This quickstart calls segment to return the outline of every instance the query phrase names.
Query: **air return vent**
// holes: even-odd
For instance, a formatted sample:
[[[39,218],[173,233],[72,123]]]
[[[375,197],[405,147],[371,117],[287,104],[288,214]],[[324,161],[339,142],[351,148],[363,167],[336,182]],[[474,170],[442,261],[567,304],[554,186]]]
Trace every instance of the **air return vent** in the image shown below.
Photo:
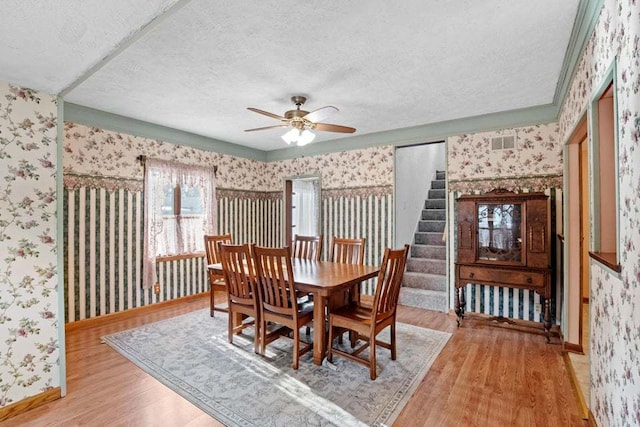
[[[515,148],[515,135],[508,135],[506,136],[494,137],[491,139],[492,145],[492,150],[513,149]]]

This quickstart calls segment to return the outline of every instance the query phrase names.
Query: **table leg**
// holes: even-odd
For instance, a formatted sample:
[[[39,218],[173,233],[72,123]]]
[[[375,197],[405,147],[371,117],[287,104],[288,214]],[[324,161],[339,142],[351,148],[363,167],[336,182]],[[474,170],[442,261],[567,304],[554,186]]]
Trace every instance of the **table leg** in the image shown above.
[[[325,334],[325,306],[327,302],[327,297],[316,294],[314,296],[314,312],[313,327],[314,331],[313,344],[313,353],[314,363],[317,365],[321,365],[325,354],[326,339]]]

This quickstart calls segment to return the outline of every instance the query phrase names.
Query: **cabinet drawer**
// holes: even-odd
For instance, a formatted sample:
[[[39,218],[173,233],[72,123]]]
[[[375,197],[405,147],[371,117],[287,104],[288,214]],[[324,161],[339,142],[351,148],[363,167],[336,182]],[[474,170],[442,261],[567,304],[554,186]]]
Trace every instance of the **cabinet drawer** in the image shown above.
[[[544,273],[534,272],[524,272],[515,270],[497,269],[493,269],[477,267],[460,266],[459,271],[460,279],[472,282],[476,281],[481,282],[493,282],[497,285],[510,285],[526,287],[544,287],[545,283],[545,277]]]

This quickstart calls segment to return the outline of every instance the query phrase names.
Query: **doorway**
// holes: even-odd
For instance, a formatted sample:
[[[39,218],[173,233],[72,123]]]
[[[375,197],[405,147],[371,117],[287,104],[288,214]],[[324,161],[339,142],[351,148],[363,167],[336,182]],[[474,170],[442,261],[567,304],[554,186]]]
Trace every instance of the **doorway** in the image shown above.
[[[587,120],[586,115],[577,126],[567,146],[568,160],[568,182],[567,231],[568,279],[568,316],[564,347],[568,354],[575,376],[574,380],[579,392],[578,398],[584,417],[588,417],[588,404],[590,397],[590,361],[589,357],[590,324],[589,296],[590,292],[590,259],[589,252],[591,245],[591,173]]]
[[[284,179],[284,199],[285,203],[284,212],[285,219],[284,224],[285,245],[290,245],[295,234],[302,235],[320,235],[321,225],[321,185],[319,176],[298,176]]]

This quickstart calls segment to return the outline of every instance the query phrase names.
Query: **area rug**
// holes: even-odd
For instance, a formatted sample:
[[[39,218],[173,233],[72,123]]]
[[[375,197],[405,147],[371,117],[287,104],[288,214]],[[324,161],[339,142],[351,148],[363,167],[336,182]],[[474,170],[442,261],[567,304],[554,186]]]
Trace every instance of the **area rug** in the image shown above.
[[[208,308],[180,316],[102,337],[105,342],[146,372],[222,423],[229,426],[338,426],[391,425],[413,393],[435,359],[450,337],[450,334],[400,323],[397,324],[398,359],[391,362],[389,351],[381,347],[377,351],[378,378],[374,381],[369,380],[369,368],[334,355],[334,364],[314,365],[311,352],[302,357],[297,372],[292,369],[292,341],[281,338],[268,346],[264,358],[253,353],[253,328],[248,328],[230,344],[227,339],[227,317],[225,313],[217,313],[215,318],[210,318]],[[383,340],[389,340],[384,331],[378,336]]]

